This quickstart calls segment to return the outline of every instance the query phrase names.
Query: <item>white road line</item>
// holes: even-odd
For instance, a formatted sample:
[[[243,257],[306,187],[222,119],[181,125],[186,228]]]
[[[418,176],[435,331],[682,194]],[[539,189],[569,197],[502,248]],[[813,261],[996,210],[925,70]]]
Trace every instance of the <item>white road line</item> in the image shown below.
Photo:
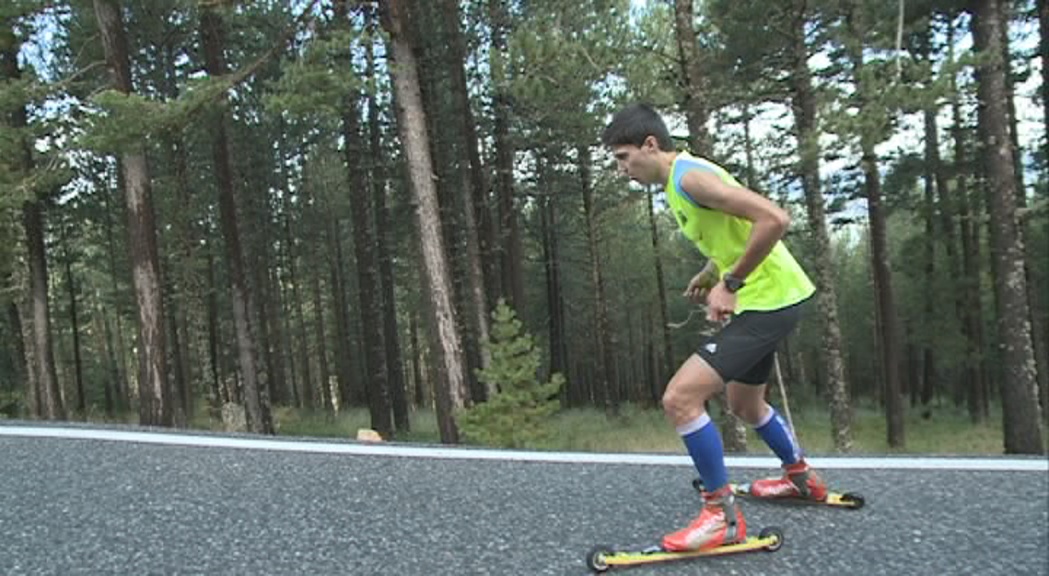
[[[578,463],[692,466],[689,456],[627,453],[591,453],[497,450],[456,447],[420,446],[373,443],[345,443],[248,438],[156,432],[138,432],[97,429],[17,426],[0,426],[0,436],[34,438],[92,440],[192,447],[207,447],[331,454],[472,460],[488,460],[555,463]],[[808,459],[814,467],[825,469],[886,469],[1049,472],[1049,459],[931,457],[815,457]],[[768,456],[727,456],[726,465],[733,468],[777,468],[780,464],[778,459]]]

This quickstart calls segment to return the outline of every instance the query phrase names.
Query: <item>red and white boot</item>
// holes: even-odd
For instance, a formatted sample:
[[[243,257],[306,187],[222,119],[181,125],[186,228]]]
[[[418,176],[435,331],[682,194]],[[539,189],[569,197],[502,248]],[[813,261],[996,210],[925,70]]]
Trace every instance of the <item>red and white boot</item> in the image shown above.
[[[668,551],[679,552],[711,549],[724,545],[746,541],[746,522],[735,501],[735,497],[729,485],[714,492],[703,494],[705,505],[699,514],[686,528],[666,535],[662,541],[663,548]]]
[[[803,459],[793,464],[784,464],[785,473],[782,477],[758,480],[751,483],[750,492],[753,496],[761,498],[798,498],[816,501],[822,501],[826,499],[827,493],[827,486],[814,470],[813,471]]]

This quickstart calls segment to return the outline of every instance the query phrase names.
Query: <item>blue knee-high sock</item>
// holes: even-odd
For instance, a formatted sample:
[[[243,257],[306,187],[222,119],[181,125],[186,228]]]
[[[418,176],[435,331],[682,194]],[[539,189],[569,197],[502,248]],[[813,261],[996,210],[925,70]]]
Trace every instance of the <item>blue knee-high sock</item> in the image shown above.
[[[681,436],[707,491],[714,492],[727,484],[727,470],[725,465],[722,440],[716,426],[712,422],[708,414],[705,413],[692,422],[676,429]]]
[[[755,430],[765,442],[781,460],[785,464],[794,464],[802,458],[802,452],[792,432],[779,414],[773,407],[769,405],[767,415],[759,424],[755,426]]]

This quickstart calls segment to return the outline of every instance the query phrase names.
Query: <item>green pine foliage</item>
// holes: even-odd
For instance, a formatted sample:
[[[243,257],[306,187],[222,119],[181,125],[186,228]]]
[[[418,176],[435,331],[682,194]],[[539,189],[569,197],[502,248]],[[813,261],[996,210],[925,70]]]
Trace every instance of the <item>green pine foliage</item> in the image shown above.
[[[541,362],[541,353],[531,335],[524,330],[514,311],[501,299],[493,314],[491,341],[484,345],[492,359],[487,369],[477,371],[479,379],[499,390],[487,401],[461,411],[457,419],[461,431],[470,442],[505,448],[520,448],[542,441],[552,428],[547,421],[561,408],[558,394],[565,380],[560,374],[553,374],[548,382],[540,383],[537,377]]]

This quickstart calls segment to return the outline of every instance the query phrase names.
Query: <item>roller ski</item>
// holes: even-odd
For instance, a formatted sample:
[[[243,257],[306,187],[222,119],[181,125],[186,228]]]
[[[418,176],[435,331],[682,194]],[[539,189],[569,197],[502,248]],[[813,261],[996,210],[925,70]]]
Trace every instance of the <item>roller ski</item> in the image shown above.
[[[776,527],[767,527],[756,537],[752,536],[741,542],[705,549],[690,551],[668,551],[661,545],[637,549],[615,549],[603,546],[596,547],[589,552],[586,558],[587,566],[595,573],[602,573],[610,570],[642,565],[686,560],[704,557],[728,555],[762,550],[773,552],[779,549],[784,541],[782,530]]]
[[[785,472],[782,477],[762,479],[750,483],[730,484],[732,492],[736,495],[754,500],[774,500],[795,503],[819,505],[852,509],[861,509],[865,503],[864,497],[859,493],[830,491],[816,473],[810,470],[806,462],[803,460],[798,463],[784,466]],[[696,478],[692,482],[693,487],[702,494],[705,492],[701,478]]]
[[[773,551],[779,549],[783,541],[782,531],[777,528],[765,528],[758,537],[747,537],[746,522],[735,501],[735,496],[727,486],[714,492],[703,494],[705,504],[698,516],[684,528],[664,536],[660,545],[637,550],[616,550],[604,547],[595,548],[587,556],[588,567],[595,572],[603,572],[614,567],[621,567],[763,550]]]

